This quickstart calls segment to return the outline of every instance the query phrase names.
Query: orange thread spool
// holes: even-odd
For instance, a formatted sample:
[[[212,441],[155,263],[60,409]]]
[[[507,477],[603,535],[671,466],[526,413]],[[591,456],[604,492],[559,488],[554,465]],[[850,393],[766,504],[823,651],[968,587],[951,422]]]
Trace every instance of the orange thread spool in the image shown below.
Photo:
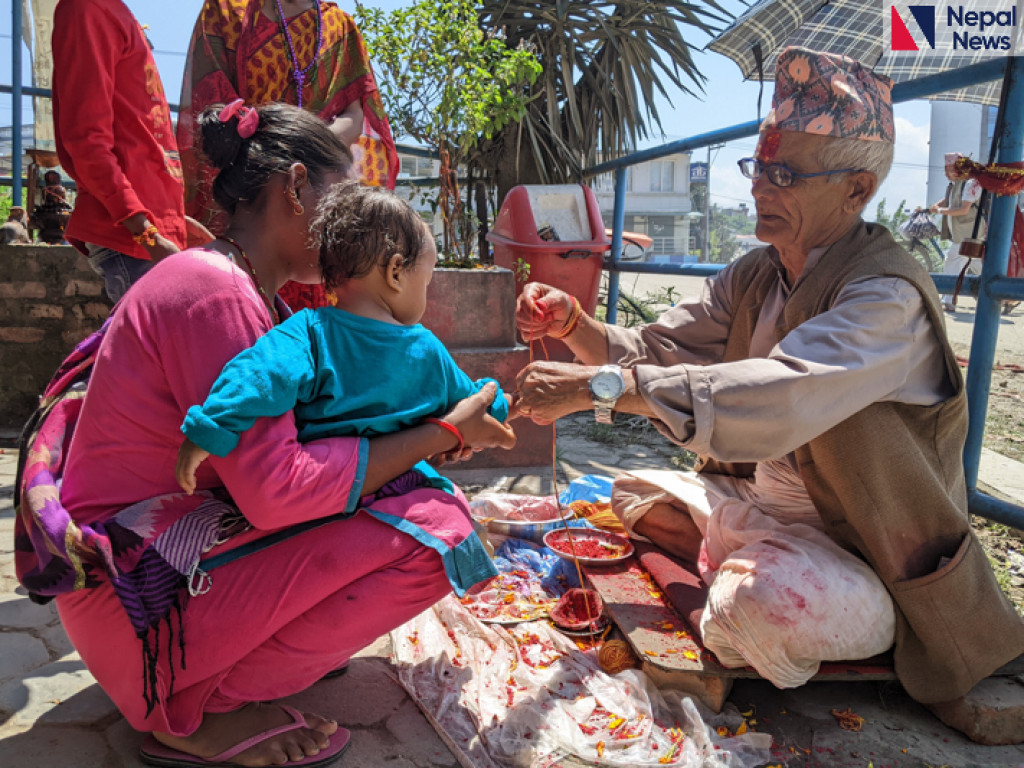
[[[615,674],[625,669],[638,667],[638,660],[625,640],[613,639],[604,643],[598,654],[598,661],[602,669],[609,674]]]

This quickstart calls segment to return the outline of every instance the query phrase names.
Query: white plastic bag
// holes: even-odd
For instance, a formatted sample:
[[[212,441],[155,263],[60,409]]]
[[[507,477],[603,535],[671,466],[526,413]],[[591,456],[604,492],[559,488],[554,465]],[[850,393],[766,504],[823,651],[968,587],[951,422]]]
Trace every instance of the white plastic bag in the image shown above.
[[[687,768],[747,768],[768,761],[771,736],[751,732],[728,739],[719,738],[713,728],[724,715],[706,722],[692,701],[676,693],[660,694],[641,671],[626,670],[611,677],[600,669],[593,651],[582,653],[574,643],[542,621],[529,622],[510,627],[486,626],[475,619],[451,595],[391,634],[395,661],[403,685],[464,755],[465,763],[481,768],[541,767],[569,754],[596,766],[683,766]]]
[[[521,494],[483,492],[477,495],[470,502],[471,514],[477,518],[492,518],[496,520],[523,522],[541,522],[558,520],[560,516],[558,500],[553,496],[537,496]]]

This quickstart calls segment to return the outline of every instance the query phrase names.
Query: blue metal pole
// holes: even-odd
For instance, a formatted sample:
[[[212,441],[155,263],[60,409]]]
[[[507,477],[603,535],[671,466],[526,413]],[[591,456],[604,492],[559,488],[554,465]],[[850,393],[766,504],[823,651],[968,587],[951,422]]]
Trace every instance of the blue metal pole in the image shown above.
[[[12,205],[22,205],[22,157],[23,153],[21,132],[22,126],[22,9],[24,0],[12,0],[12,116]]]
[[[975,490],[968,494],[968,506],[971,513],[982,516],[989,520],[1019,529],[1024,529],[1024,508],[1015,504],[998,499],[979,491]]]
[[[37,96],[47,98],[52,98],[52,93],[51,89],[28,86],[21,86],[20,91],[23,96]],[[14,92],[13,86],[4,84],[0,84],[0,93],[10,94]]]
[[[1004,61],[1000,58],[993,58],[953,70],[925,76],[912,81],[899,82],[892,87],[892,98],[895,104],[1001,78],[1004,70]],[[686,138],[633,153],[584,169],[583,176],[589,177],[619,168],[657,159],[673,154],[756,135],[761,124],[757,121],[750,121]]]
[[[965,276],[961,289],[961,295],[979,296],[983,281],[989,297],[998,300],[1024,300],[1024,278],[1013,278],[996,275],[987,280],[982,276]],[[932,273],[931,278],[939,293],[950,294],[954,292],[958,276],[951,274],[938,274]],[[630,267],[628,271],[634,271],[634,267]]]
[[[619,296],[619,261],[621,257],[624,226],[625,208],[626,178],[627,168],[619,166],[614,173],[614,191],[615,189],[613,220],[613,230],[611,250],[612,259],[609,268],[609,284],[607,296],[606,315],[606,322],[615,325],[617,318],[617,304]]]
[[[965,475],[969,494],[976,490],[999,322],[1000,302],[990,291],[991,280],[1006,276],[1017,196],[993,196],[985,257],[983,261],[966,383],[969,415],[969,427],[964,452]],[[1024,57],[1009,57],[1006,63],[1010,76],[1004,84],[1007,91],[1004,107],[1005,115],[997,159],[999,163],[1019,162],[1024,156]]]
[[[716,274],[726,267],[726,264],[718,264],[696,263],[684,264],[670,263],[628,262],[619,267],[619,271],[635,274],[682,275],[704,277]]]
[[[1002,78],[1004,72],[1005,62],[1001,57],[994,57],[958,69],[940,72],[895,84],[892,89],[892,99],[895,104],[969,86]]]
[[[672,154],[690,151],[694,149],[756,135],[760,125],[758,121],[751,121],[687,138],[643,150],[584,169],[583,174],[588,177],[621,168],[660,158]]]
[[[937,290],[940,294],[951,295],[955,292],[958,279],[958,274],[933,273],[930,275]],[[973,275],[965,275],[961,287],[960,295],[969,295],[977,297],[980,289],[980,284],[981,278]]]

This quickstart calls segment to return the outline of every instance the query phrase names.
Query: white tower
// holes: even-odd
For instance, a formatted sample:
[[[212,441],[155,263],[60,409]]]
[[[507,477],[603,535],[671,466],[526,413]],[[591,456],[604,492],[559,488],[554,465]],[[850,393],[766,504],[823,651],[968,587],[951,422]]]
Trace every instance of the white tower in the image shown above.
[[[989,150],[989,141],[987,121],[989,110],[983,105],[965,102],[931,101],[929,161],[927,188],[927,201],[929,205],[943,198],[947,182],[944,172],[944,155],[949,152],[960,152],[971,156],[975,160],[986,163]]]

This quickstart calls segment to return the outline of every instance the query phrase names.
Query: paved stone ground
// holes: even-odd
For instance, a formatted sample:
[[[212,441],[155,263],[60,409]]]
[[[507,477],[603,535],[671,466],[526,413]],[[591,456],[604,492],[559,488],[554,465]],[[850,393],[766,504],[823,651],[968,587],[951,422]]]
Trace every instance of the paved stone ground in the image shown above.
[[[18,588],[14,576],[12,491],[17,454],[7,448],[0,455],[0,767],[9,768],[137,768],[141,735],[131,729],[84,667],[61,628],[54,607],[34,605]],[[793,691],[779,691],[764,681],[738,681],[730,698],[742,711],[756,709],[757,729],[772,733],[777,743],[775,762],[789,766],[925,767],[1024,766],[1024,747],[979,747],[944,726],[902,692],[898,685],[872,683],[812,685]],[[334,716],[353,732],[353,743],[339,766],[363,768],[448,768],[459,763],[392,675],[387,638],[382,638],[354,658],[347,676],[319,683],[291,700],[296,706]],[[559,440],[559,455],[574,457],[573,465],[562,464],[569,477],[589,472],[613,473],[615,467],[663,465],[664,457],[637,449],[617,449],[583,440],[564,446]],[[456,480],[472,488],[488,487],[534,493],[550,491],[550,471],[539,469],[452,473]],[[861,732],[842,731],[829,713],[833,708],[854,710],[867,720]],[[1017,465],[1008,469],[1019,478],[1024,469]]]

